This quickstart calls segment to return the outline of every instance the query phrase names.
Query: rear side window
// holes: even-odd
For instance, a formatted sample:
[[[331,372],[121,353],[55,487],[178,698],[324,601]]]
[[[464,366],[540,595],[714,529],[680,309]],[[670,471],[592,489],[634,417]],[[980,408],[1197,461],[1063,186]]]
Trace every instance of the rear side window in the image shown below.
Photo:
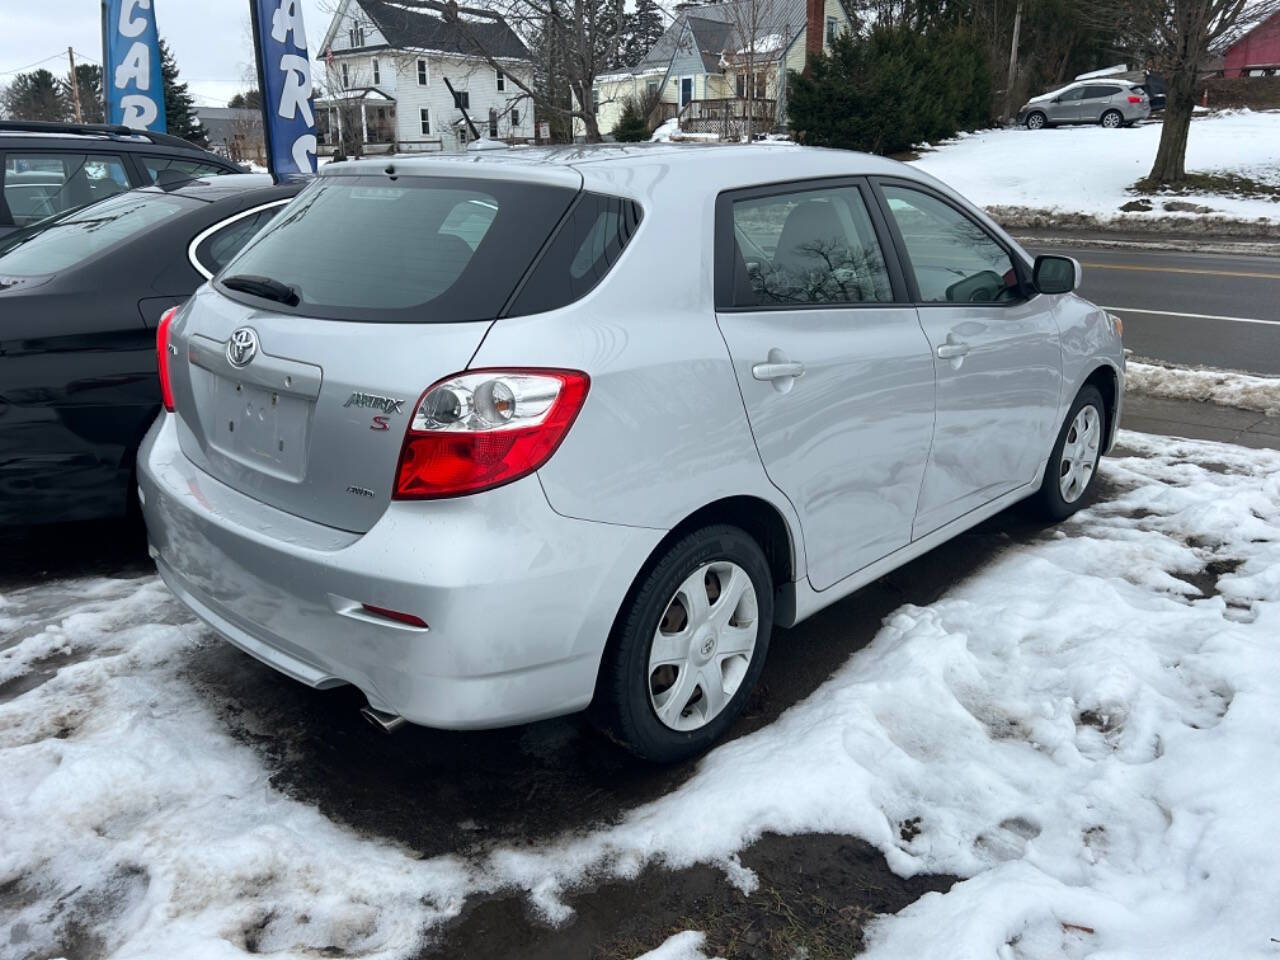
[[[178,158],[151,156],[139,157],[149,182],[164,185],[213,176],[225,175],[229,171],[215,164]]]
[[[131,188],[123,163],[118,156],[77,153],[8,152],[5,157],[3,176],[3,197],[16,226],[26,226],[67,210],[80,207],[125,191]]]
[[[0,276],[44,276],[73,267],[189,209],[192,201],[153,193],[131,192],[113,197],[102,202],[0,240]]]
[[[273,309],[335,319],[417,322],[453,322],[496,318],[538,252],[575,197],[577,190],[536,184],[456,178],[412,177],[324,176],[307,188],[226,267],[222,277],[245,275],[265,277],[293,286],[301,301],[293,308],[272,302]],[[244,300],[249,295],[219,286],[232,299]]]
[[[584,296],[599,283],[611,269],[636,230],[641,219],[641,210],[634,201],[584,192],[568,215],[517,297],[508,314],[518,316],[548,311],[568,305]]]
[[[197,245],[194,256],[201,270],[208,276],[215,274],[232,259],[257,232],[279,213],[282,208],[282,203],[239,218],[214,231]]]

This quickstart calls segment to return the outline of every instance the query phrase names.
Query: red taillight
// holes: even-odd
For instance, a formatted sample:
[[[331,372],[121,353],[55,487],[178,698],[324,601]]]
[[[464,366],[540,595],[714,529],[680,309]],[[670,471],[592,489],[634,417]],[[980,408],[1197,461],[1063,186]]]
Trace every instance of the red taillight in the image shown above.
[[[1137,104],[1142,102],[1142,98],[1138,96],[1131,95],[1127,98],[1129,103],[1133,104]]]
[[[579,371],[552,369],[473,370],[441,380],[424,393],[415,409],[404,439],[392,499],[429,499],[458,496],[490,489],[526,476],[544,465],[559,447],[582,407],[591,382],[587,374]]]
[[[428,629],[426,622],[416,615],[402,612],[365,603],[360,606],[367,613],[403,624],[422,629]]]
[[[170,325],[179,308],[175,306],[165,311],[159,321],[156,335],[157,365],[164,408],[171,413],[175,410],[170,373],[170,360],[176,351],[169,342]]]

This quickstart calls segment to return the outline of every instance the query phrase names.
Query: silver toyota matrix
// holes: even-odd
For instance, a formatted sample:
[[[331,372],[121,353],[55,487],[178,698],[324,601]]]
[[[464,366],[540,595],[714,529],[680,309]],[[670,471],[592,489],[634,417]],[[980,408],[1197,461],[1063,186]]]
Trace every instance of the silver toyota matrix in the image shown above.
[[[445,729],[504,726],[586,709],[611,737],[646,759],[673,761],[707,748],[735,722],[761,672],[774,626],[789,626],[1025,497],[1059,520],[1084,503],[1100,457],[1114,441],[1125,386],[1120,321],[1074,294],[1082,270],[1068,257],[1031,258],[984,214],[927,174],[879,157],[789,146],[643,146],[486,151],[462,156],[368,160],[331,165],[157,332],[165,409],[140,451],[139,486],[155,562],[172,592],[224,638],[287,675],[318,688],[353,683],[369,700],[365,715],[388,730],[406,721]]]

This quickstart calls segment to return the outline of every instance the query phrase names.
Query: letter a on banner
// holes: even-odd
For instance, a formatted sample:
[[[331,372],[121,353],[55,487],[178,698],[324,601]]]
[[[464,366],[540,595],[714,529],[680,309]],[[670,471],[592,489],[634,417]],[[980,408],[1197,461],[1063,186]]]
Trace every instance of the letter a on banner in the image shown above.
[[[161,62],[153,0],[103,0],[104,83],[108,123],[163,133],[166,129]]]
[[[317,144],[312,103],[312,78],[300,0],[250,0],[251,12],[264,119],[264,130],[271,173],[277,176],[315,173]]]

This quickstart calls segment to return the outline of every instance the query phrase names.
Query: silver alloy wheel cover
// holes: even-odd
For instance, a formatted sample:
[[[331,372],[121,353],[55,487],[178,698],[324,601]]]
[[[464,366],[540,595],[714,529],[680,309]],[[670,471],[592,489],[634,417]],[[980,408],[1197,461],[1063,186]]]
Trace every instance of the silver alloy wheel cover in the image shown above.
[[[1040,129],[1044,124],[1044,117],[1039,113],[1033,113],[1028,117],[1027,126],[1032,129]]]
[[[729,561],[717,560],[701,565],[682,582],[668,602],[652,638],[646,682],[651,705],[660,722],[670,729],[687,732],[699,729],[718,716],[739,689],[751,663],[759,631],[759,605],[754,585],[743,567]],[[686,617],[682,628],[674,632],[663,632],[669,614],[678,603]],[[675,679],[655,693],[655,675],[675,669]],[[707,588],[708,575],[714,575],[719,593],[713,602]]]
[[[1109,128],[1115,128],[1119,127],[1122,119],[1119,113],[1113,111],[1109,111],[1102,116],[1102,126]]]
[[[1091,404],[1086,404],[1077,412],[1065,439],[1059,465],[1059,486],[1061,495],[1065,503],[1075,503],[1087,489],[1095,472],[1100,450],[1102,432],[1101,415],[1097,408]]]

